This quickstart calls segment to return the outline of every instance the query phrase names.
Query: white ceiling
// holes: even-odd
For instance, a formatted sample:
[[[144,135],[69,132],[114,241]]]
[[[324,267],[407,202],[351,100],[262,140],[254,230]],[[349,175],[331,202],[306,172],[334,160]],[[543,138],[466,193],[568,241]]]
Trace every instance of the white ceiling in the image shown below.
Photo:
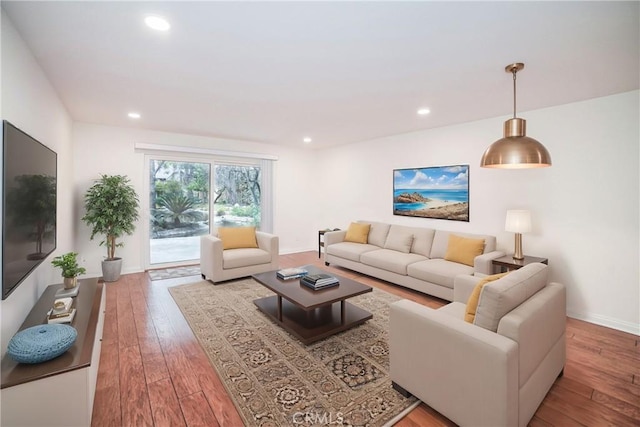
[[[512,114],[512,78],[503,68],[513,62],[525,62],[526,68],[518,74],[518,112],[530,110],[633,90],[639,88],[639,2],[174,2],[1,2],[3,8],[38,60],[74,120],[118,126],[133,126],[156,130],[300,146],[305,135],[313,138],[312,147],[324,147],[503,115]],[[147,14],[163,15],[173,25],[168,33],[153,32],[142,23]],[[141,113],[143,118],[134,122],[126,116],[132,109]],[[419,107],[431,108],[431,115],[420,117],[415,114]]]

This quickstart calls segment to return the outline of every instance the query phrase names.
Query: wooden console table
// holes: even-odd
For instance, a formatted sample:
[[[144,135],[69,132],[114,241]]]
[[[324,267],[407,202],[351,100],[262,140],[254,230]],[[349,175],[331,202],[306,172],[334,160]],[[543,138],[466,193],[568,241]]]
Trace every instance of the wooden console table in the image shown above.
[[[104,283],[99,283],[96,278],[78,280],[79,292],[75,302],[76,316],[71,324],[78,332],[77,338],[73,346],[62,355],[49,361],[37,364],[19,364],[5,354],[1,363],[1,396],[2,410],[0,424],[10,426],[90,426],[99,364],[106,298]],[[55,292],[63,287],[63,284],[48,286],[21,326],[20,330],[46,323],[46,316],[55,299]]]

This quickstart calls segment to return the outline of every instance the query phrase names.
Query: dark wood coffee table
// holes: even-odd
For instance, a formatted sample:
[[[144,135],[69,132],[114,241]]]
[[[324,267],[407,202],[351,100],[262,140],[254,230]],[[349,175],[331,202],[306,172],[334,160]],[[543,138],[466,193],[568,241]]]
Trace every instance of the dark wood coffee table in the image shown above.
[[[373,317],[371,313],[346,301],[346,299],[372,291],[371,287],[350,279],[327,272],[313,266],[303,266],[312,274],[325,273],[330,274],[338,278],[340,285],[321,290],[313,290],[300,283],[299,278],[285,281],[278,278],[275,271],[257,274],[251,276],[257,281],[277,294],[254,300],[257,308],[306,345],[317,341],[365,322]]]

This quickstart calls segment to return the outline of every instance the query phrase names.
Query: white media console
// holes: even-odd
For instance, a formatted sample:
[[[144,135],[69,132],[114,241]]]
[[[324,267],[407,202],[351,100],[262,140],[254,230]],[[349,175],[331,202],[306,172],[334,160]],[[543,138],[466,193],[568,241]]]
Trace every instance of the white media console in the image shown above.
[[[70,349],[62,355],[49,361],[33,365],[17,363],[5,354],[1,364],[1,385],[0,396],[2,410],[0,424],[8,426],[90,426],[99,364],[105,309],[105,286],[96,279],[83,279],[78,281],[79,293],[75,299],[76,315],[71,325],[77,330],[78,334],[76,341]],[[56,290],[63,288],[61,284],[48,286],[28,316],[19,330],[45,323],[48,310],[53,306]]]

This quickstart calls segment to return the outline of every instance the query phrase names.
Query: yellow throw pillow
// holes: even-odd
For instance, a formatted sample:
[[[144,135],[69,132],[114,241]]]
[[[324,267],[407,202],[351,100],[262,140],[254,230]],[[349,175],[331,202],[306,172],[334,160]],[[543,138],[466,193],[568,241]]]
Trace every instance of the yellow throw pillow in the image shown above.
[[[256,236],[256,231],[255,227],[220,227],[218,230],[218,237],[222,240],[223,250],[239,248],[257,248],[258,246]]]
[[[483,253],[485,243],[484,239],[474,239],[466,238],[452,234],[450,234],[447,250],[445,254],[444,259],[449,261],[456,262],[474,267],[474,258]]]
[[[366,244],[368,241],[368,235],[370,230],[371,224],[359,223],[351,223],[348,228],[346,234],[344,241],[349,242],[359,243]]]
[[[485,285],[491,282],[499,279],[505,276],[509,272],[503,273],[487,276],[480,281],[474,288],[467,302],[464,321],[471,323],[474,322],[480,295],[482,290]]]

